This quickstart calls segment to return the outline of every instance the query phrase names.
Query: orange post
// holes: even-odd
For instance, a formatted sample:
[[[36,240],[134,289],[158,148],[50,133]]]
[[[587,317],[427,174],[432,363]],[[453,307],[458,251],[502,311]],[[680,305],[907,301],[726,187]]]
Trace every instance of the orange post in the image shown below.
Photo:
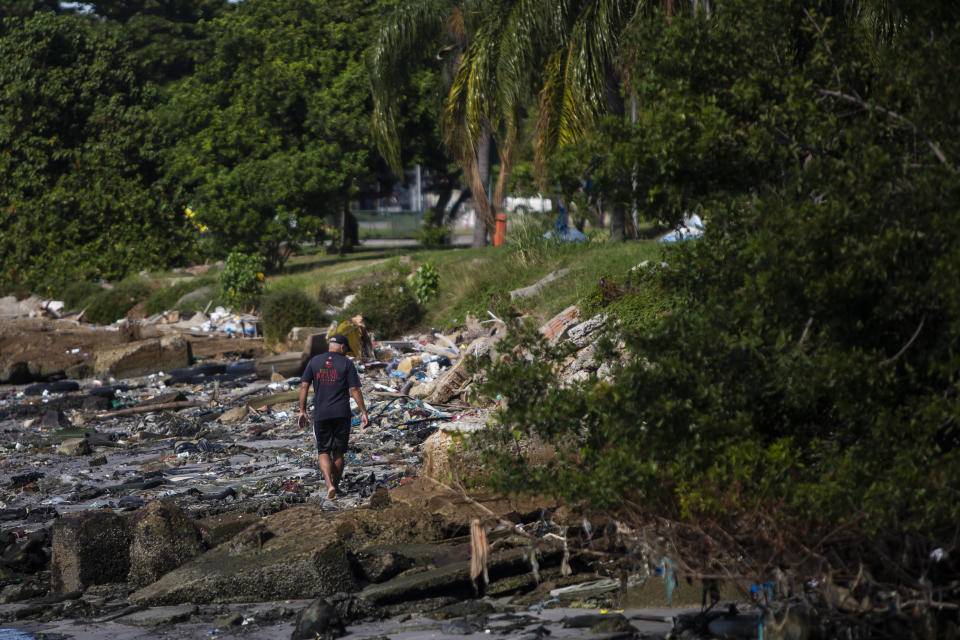
[[[502,213],[495,215],[495,228],[493,240],[493,245],[497,247],[504,246],[506,229],[506,215]]]

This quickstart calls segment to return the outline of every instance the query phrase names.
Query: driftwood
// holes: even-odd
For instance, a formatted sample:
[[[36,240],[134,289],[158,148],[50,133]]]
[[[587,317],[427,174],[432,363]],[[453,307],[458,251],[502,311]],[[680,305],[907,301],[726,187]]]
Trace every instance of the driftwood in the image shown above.
[[[299,398],[300,390],[292,390],[269,395],[269,396],[253,398],[246,403],[248,407],[256,409],[260,407],[268,406],[288,402],[297,402]],[[312,392],[308,387],[308,393]]]
[[[569,269],[565,268],[550,273],[538,282],[532,285],[511,291],[510,292],[510,300],[527,298],[537,294],[545,286],[551,282],[564,276],[569,272]]]
[[[207,403],[203,401],[179,401],[166,403],[142,405],[94,415],[98,419],[105,419],[120,416],[172,409],[180,409],[201,406]]]

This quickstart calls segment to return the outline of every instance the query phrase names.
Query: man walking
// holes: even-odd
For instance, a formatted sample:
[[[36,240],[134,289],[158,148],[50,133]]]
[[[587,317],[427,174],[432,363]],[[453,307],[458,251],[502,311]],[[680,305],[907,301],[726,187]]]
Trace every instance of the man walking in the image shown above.
[[[332,499],[337,496],[339,483],[344,470],[344,457],[347,447],[351,423],[349,397],[352,396],[361,412],[361,427],[366,427],[369,419],[361,391],[359,377],[353,363],[343,355],[348,343],[347,338],[340,333],[329,338],[329,352],[313,357],[308,363],[301,378],[298,424],[302,429],[311,423],[305,408],[309,385],[313,382],[314,392],[314,408],[313,427],[318,453],[318,464],[327,486],[327,498]]]

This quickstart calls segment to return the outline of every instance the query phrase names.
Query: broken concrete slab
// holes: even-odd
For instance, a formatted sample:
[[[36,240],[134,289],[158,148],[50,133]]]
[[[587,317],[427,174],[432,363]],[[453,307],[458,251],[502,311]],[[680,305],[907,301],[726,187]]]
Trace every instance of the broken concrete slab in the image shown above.
[[[602,314],[593,317],[570,328],[567,333],[567,338],[579,348],[585,348],[606,325],[608,318],[607,314]]]
[[[184,622],[197,612],[198,607],[194,605],[181,605],[177,606],[151,607],[117,618],[115,622],[141,627],[153,627]]]
[[[264,519],[262,526],[275,535],[268,538],[259,537],[257,546],[236,554],[230,543],[225,543],[195,558],[130,596],[131,603],[157,605],[241,601],[258,601],[284,598],[322,597],[343,591],[350,591],[356,586],[345,547],[339,538],[336,524],[318,506],[303,506],[291,508]]]
[[[74,515],[63,517],[55,522],[52,529],[51,588],[55,593],[66,593],[84,589],[92,585],[126,581],[129,570],[129,547],[130,537],[128,525],[124,518],[109,511],[85,511]]]
[[[510,296],[511,300],[522,299],[531,297],[537,294],[548,284],[564,276],[569,272],[569,268],[563,268],[550,273],[539,281],[532,285],[518,289],[510,291]]]
[[[130,560],[129,581],[135,586],[144,586],[155,581],[168,572],[201,553],[204,549],[199,529],[178,506],[168,500],[159,500],[148,504],[133,515],[130,525],[131,544],[129,548]]]
[[[168,334],[157,338],[142,340],[115,347],[102,349],[98,352],[94,365],[94,373],[98,376],[112,376],[116,378],[125,378],[148,375],[160,371],[189,366],[193,360],[189,343],[181,334]]]
[[[56,451],[62,455],[73,456],[81,456],[90,454],[92,449],[88,440],[84,438],[70,438],[63,441]]]
[[[416,573],[401,575],[385,582],[368,586],[358,594],[358,598],[374,606],[379,606],[440,596],[449,596],[472,597],[476,594],[473,582],[470,577],[470,561],[462,561]],[[488,570],[492,581],[501,578],[530,571],[527,549],[517,548],[491,554],[488,560]],[[550,559],[559,559],[559,554],[553,553]]]
[[[298,377],[303,373],[306,363],[303,357],[303,353],[297,352],[291,352],[257,359],[255,367],[255,372],[258,378],[263,379],[270,379],[272,374],[278,373],[286,378]]]
[[[563,338],[570,327],[580,322],[580,313],[577,305],[572,305],[559,313],[548,322],[539,328],[539,333],[549,342],[554,343]]]

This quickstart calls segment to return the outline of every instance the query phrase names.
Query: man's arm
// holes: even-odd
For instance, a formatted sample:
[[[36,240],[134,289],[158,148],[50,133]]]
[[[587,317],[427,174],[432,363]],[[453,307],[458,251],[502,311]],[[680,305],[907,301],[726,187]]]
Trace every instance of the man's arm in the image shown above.
[[[349,390],[350,394],[357,404],[361,411],[361,428],[367,427],[369,419],[360,387],[350,387]]]
[[[301,382],[299,397],[299,405],[298,426],[301,428],[307,428],[305,427],[310,424],[309,417],[306,411],[306,403],[310,382]]]

